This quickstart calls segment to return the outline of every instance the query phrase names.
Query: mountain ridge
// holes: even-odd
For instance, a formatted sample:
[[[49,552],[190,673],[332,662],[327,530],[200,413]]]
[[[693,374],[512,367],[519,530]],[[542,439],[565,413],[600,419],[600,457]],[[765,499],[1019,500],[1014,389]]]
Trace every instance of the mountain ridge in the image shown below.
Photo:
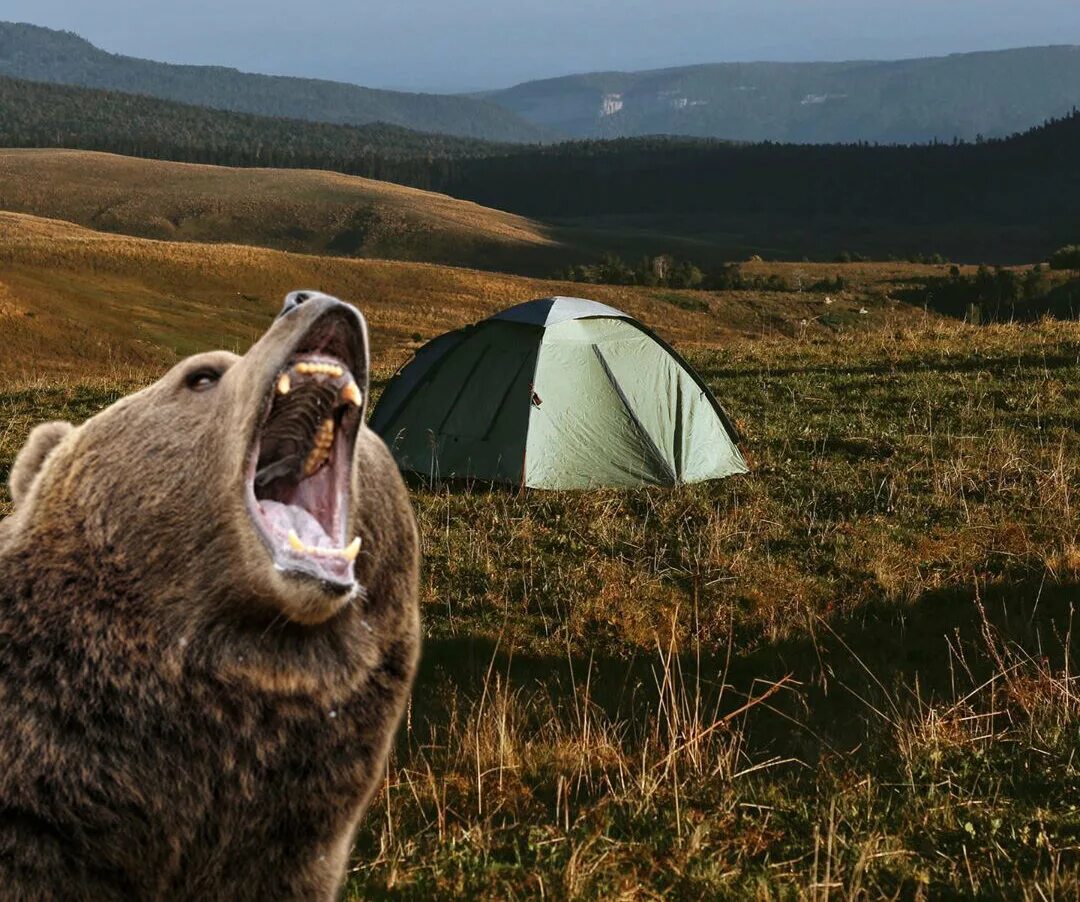
[[[850,142],[911,143],[1008,135],[1069,111],[1080,99],[1080,46],[1071,43],[891,60],[853,60],[834,62],[766,62],[709,63],[644,70],[607,70],[523,82],[508,88],[471,95],[497,103],[535,124],[577,138],[624,137],[660,133],[739,140],[803,143],[839,143]]]
[[[361,125],[380,122],[417,130],[490,140],[532,142],[551,137],[547,130],[531,125],[498,105],[468,96],[397,92],[320,79],[250,73],[227,67],[166,63],[106,52],[77,34],[24,23],[0,22],[0,75],[18,79],[128,92],[222,110],[347,125]]]
[[[643,70],[605,70],[527,81],[503,89],[468,93],[409,93],[312,78],[244,72],[232,67],[166,63],[106,52],[77,34],[24,23],[0,22],[0,76],[138,94],[219,110],[342,125],[386,124],[426,132],[508,143],[542,143],[560,140],[675,135],[745,142],[818,143],[924,143],[1006,136],[1067,113],[1080,101],[1080,45],[1067,43],[891,60],[856,59],[843,61],[700,63]]]

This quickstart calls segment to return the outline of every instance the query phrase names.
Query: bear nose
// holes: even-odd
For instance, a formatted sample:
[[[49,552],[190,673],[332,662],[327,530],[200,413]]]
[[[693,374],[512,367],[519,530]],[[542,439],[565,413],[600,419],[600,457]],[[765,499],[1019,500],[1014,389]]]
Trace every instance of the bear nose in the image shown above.
[[[318,293],[306,290],[297,290],[286,295],[282,309],[278,315],[278,318],[285,316],[303,304]]]

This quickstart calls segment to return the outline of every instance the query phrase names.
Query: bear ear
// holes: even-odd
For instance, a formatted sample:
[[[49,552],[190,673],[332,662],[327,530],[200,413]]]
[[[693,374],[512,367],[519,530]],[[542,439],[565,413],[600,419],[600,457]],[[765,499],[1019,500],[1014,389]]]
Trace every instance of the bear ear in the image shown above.
[[[74,428],[70,423],[62,421],[54,421],[38,425],[31,432],[26,442],[16,457],[9,476],[10,492],[15,505],[18,506],[28,493],[34,478],[40,470],[49,454]]]

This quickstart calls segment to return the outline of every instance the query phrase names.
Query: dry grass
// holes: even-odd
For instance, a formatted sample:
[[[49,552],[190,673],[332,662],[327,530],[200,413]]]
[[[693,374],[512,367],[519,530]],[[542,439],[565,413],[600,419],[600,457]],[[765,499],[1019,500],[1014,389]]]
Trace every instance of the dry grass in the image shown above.
[[[435,895],[580,898],[938,897],[956,895],[1021,898],[1071,897],[1080,890],[1079,718],[1072,636],[1080,533],[1072,489],[1080,480],[1080,327],[1044,323],[1034,327],[972,328],[937,324],[836,339],[739,342],[723,352],[695,352],[694,362],[747,428],[755,472],[748,478],[669,491],[513,495],[445,484],[416,492],[426,549],[425,616],[429,634],[423,683],[372,821],[361,838],[353,887],[358,895],[411,898]]]
[[[796,329],[787,337],[753,338],[754,330],[701,332],[710,318],[673,310],[667,327],[745,430],[751,476],[669,491],[516,494],[453,484],[413,487],[426,552],[422,596],[427,638],[421,681],[381,791],[359,838],[349,892],[353,897],[756,898],[1073,898],[1080,890],[1080,715],[1073,634],[1080,582],[1080,532],[1074,488],[1080,480],[1080,325],[1069,323],[973,328],[883,309],[855,330]],[[63,377],[0,390],[0,474],[35,418],[89,415],[146,376],[122,372],[94,383]],[[110,279],[130,278],[124,254],[85,258],[77,246],[57,256],[108,261]],[[637,293],[630,297],[657,321],[662,301]],[[429,312],[450,326],[460,314],[450,303]],[[388,267],[383,272],[414,279],[416,269]],[[160,267],[188,266],[163,253]],[[396,335],[382,318],[379,336]]]
[[[267,246],[284,250],[473,265],[483,268],[501,268],[528,261],[553,269],[570,253],[551,237],[547,228],[526,218],[439,194],[363,178],[316,170],[240,169],[139,159],[95,152],[71,150],[5,149],[0,150],[0,206],[5,210],[74,222],[96,230],[164,240],[205,241]]]
[[[242,351],[267,327],[286,292],[301,287],[319,288],[356,302],[369,318],[377,358],[393,366],[421,341],[524,300],[550,295],[582,293],[630,312],[656,327],[663,336],[681,344],[719,346],[735,334],[812,333],[834,328],[863,329],[888,318],[910,319],[922,313],[866,300],[862,287],[843,294],[826,309],[820,293],[752,296],[748,293],[715,294],[609,286],[586,286],[424,264],[321,257],[242,246],[157,241],[106,234],[59,221],[0,212],[0,324],[4,337],[4,353],[0,358],[0,382],[60,374],[105,375],[119,368],[157,372],[182,356],[213,346]],[[811,322],[825,308],[833,325]],[[856,312],[869,302],[868,316]]]

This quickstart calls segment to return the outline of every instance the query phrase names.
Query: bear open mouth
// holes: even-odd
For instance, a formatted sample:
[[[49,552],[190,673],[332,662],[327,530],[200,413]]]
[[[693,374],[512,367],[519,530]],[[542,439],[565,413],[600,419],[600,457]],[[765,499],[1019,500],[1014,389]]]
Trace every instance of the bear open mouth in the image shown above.
[[[363,408],[363,392],[346,360],[356,360],[357,328],[344,316],[329,316],[312,327],[277,374],[270,389],[265,418],[257,432],[249,472],[249,503],[255,524],[279,569],[312,576],[338,589],[349,589],[355,584],[354,563],[360,548],[360,538],[347,538],[352,457]]]

